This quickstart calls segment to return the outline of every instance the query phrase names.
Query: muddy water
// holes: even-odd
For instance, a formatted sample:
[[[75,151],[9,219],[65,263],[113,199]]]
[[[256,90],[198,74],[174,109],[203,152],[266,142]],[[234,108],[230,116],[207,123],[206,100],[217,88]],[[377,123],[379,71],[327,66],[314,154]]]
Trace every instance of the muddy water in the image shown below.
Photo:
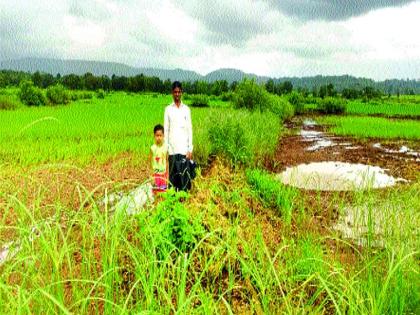
[[[395,185],[399,181],[405,181],[402,179],[397,179],[386,174],[384,170],[379,167],[368,165],[326,161],[328,162],[317,162],[295,166],[287,168],[284,172],[278,175],[279,180],[284,184],[289,185],[303,189],[327,191],[339,191],[360,190],[374,188],[382,188]]]

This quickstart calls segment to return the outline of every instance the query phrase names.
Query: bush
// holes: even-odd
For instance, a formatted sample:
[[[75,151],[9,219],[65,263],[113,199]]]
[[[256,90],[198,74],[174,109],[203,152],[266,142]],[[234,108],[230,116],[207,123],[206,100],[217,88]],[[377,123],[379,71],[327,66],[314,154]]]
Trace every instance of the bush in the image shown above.
[[[272,94],[268,94],[269,103],[270,111],[271,111],[275,114],[282,120],[286,120],[291,118],[294,114],[294,110],[291,104],[285,99],[277,95]]]
[[[190,100],[190,105],[194,107],[208,107],[209,105],[209,98],[207,95],[201,94],[194,94],[196,95],[191,95]]]
[[[326,114],[341,114],[345,112],[346,110],[347,104],[345,100],[340,98],[339,98],[328,97],[322,100],[321,100],[318,106],[318,110]]]
[[[233,93],[231,92],[223,92],[220,97],[221,101],[226,101],[224,102],[231,101],[233,100]]]
[[[249,141],[246,137],[245,131],[241,124],[229,117],[229,118],[221,122],[213,122],[208,132],[210,144],[211,144],[211,153],[214,154],[219,155],[229,160],[232,164],[234,166],[241,164],[249,164],[252,160],[252,153],[249,145]]]
[[[288,99],[288,100],[293,107],[294,109],[294,113],[299,115],[304,113],[304,108],[305,100],[303,96],[299,93],[294,91],[294,92],[291,93]]]
[[[106,98],[105,97],[105,91],[103,89],[99,89],[96,94],[97,96],[97,98],[102,99]]]
[[[31,81],[26,80],[21,82],[20,86],[19,97],[23,103],[29,106],[36,106],[45,105],[46,103],[46,99],[41,89],[35,87],[32,81]]]
[[[235,93],[233,98],[234,106],[237,108],[246,108],[252,110],[265,110],[269,107],[268,94],[264,87],[259,85],[253,80],[244,79],[236,88]]]
[[[266,111],[268,110],[273,112],[280,117],[281,120],[287,119],[293,116],[293,109],[291,105],[286,101],[279,96],[271,93],[267,92],[264,87],[259,85],[252,80],[245,79],[240,83],[236,89],[233,97],[233,101],[236,108],[246,108],[251,110],[255,110]]]
[[[5,96],[0,96],[0,110],[14,110],[18,108],[20,104],[13,99],[9,97]]]
[[[187,252],[194,248],[194,247],[200,238],[204,233],[204,228],[203,228],[199,217],[192,219],[184,203],[180,202],[180,198],[186,198],[188,193],[182,192],[175,192],[172,188],[164,194],[165,200],[159,203],[155,211],[152,212],[151,223],[146,234],[152,236],[157,250],[158,257],[164,258],[175,250],[182,252]]]
[[[58,84],[57,85],[51,86],[47,88],[46,95],[51,104],[57,105],[60,104],[65,104],[69,103],[70,99],[70,96],[67,90],[62,85]]]

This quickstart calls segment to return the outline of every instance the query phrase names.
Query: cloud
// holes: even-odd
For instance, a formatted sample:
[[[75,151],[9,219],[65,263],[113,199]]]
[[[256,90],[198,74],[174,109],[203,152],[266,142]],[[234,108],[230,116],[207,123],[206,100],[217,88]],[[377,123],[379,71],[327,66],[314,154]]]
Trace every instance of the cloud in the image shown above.
[[[209,2],[164,0],[160,1],[134,0],[70,0],[64,1],[41,0],[24,2],[0,1],[0,59],[16,59],[26,57],[50,57],[66,59],[81,59],[119,62],[138,67],[181,68],[206,73],[222,67],[235,68],[261,75],[269,75],[274,77],[345,73],[382,79],[386,77],[420,77],[420,42],[416,40],[420,22],[420,0],[400,7],[405,1],[392,1],[397,7],[390,5],[390,1],[375,2],[371,1],[346,1],[346,3],[360,3],[357,9],[337,9],[345,0],[329,1],[293,1],[297,8],[291,7],[292,1],[213,0]],[[323,10],[331,9],[329,18]],[[319,12],[310,16],[304,12]],[[286,10],[296,10],[292,14]]]
[[[296,17],[303,20],[324,20],[331,21],[344,20],[352,17],[361,15],[380,8],[402,6],[418,0],[333,0],[269,0],[272,6],[279,9],[286,14]]]
[[[249,39],[258,34],[271,32],[275,23],[275,14],[264,2],[260,1],[245,0],[241,1],[233,1],[215,0],[210,2],[189,1],[185,1],[177,3],[178,7],[186,11],[190,16],[198,21],[203,26],[202,39],[212,45],[219,45],[228,44],[234,46],[241,46]]]

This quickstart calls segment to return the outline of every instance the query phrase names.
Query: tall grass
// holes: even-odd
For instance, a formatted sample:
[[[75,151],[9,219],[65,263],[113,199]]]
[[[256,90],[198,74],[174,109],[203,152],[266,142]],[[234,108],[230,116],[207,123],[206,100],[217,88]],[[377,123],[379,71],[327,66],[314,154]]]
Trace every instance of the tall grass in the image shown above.
[[[1,195],[3,209],[5,202],[16,210],[17,220],[10,227],[2,218],[0,229],[16,229],[21,243],[21,249],[14,257],[0,266],[0,312],[6,314],[22,313],[65,314],[126,314],[146,312],[163,314],[208,313],[237,313],[244,312],[297,314],[302,313],[373,314],[415,313],[418,306],[418,237],[412,234],[381,249],[370,247],[358,249],[345,241],[307,231],[297,236],[292,230],[303,228],[295,225],[290,232],[283,230],[270,232],[261,225],[263,218],[253,207],[266,207],[257,201],[250,202],[253,187],[244,185],[245,174],[241,172],[222,174],[218,177],[197,179],[201,190],[189,202],[181,204],[173,200],[168,205],[183,207],[204,229],[190,247],[169,246],[162,256],[162,241],[173,242],[156,228],[155,211],[146,211],[134,216],[126,216],[123,211],[110,216],[107,208],[101,208],[92,197],[92,193],[79,186],[81,200],[86,200],[78,209],[64,208],[57,203],[49,204],[40,196],[36,206],[28,208],[21,200],[9,195]],[[417,193],[414,187],[387,195],[396,203],[410,199],[410,207],[420,205],[412,197]],[[335,248],[349,252],[354,263],[340,263],[328,241],[334,240]],[[268,214],[273,222],[284,219],[273,212]],[[402,246],[408,239],[417,247]],[[390,221],[394,230],[405,228]],[[200,193],[208,196],[207,202],[201,199]],[[413,218],[411,212],[403,213],[408,218]],[[272,235],[282,236],[277,240],[270,239]],[[51,219],[45,220],[46,211]],[[359,195],[360,201],[367,196]],[[225,211],[232,213],[226,217]]]

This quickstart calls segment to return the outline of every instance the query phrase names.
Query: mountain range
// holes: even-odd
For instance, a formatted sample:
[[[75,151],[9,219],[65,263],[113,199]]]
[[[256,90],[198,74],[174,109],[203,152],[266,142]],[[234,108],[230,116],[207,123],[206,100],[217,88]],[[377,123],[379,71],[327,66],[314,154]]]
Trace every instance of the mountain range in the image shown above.
[[[47,73],[64,75],[72,73],[80,75],[90,72],[95,75],[106,75],[111,77],[114,74],[118,76],[134,76],[140,74],[147,76],[155,76],[163,80],[195,81],[200,80],[211,82],[218,80],[225,80],[231,83],[235,81],[238,82],[245,78],[251,78],[261,83],[266,82],[270,77],[247,73],[240,70],[227,68],[215,70],[205,75],[202,75],[194,71],[179,69],[143,68],[136,68],[122,63],[82,60],[73,60],[38,58],[26,58],[10,60],[0,61],[0,69],[5,70],[11,70],[28,72],[32,73],[38,71]],[[290,77],[272,78],[278,82],[291,81],[294,87],[297,87],[310,89],[316,86],[332,83],[339,91],[347,87],[359,87],[372,86],[378,88],[387,93],[394,93],[401,90],[402,93],[411,90],[420,95],[420,80],[402,80],[396,79],[381,81],[376,81],[366,78],[358,78],[349,75],[333,76],[328,76],[318,75],[310,77]]]

